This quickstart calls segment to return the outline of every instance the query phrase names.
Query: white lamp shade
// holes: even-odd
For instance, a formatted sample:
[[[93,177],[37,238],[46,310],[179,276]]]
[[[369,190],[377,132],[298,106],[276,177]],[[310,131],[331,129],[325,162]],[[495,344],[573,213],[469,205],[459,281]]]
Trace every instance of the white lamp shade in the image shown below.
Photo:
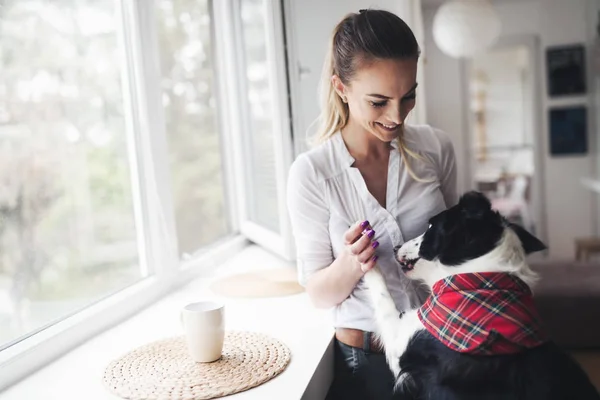
[[[501,21],[496,11],[488,0],[452,0],[440,6],[434,18],[433,25],[433,36],[436,43],[442,52],[454,58],[471,57],[493,45],[500,35],[501,31]]]

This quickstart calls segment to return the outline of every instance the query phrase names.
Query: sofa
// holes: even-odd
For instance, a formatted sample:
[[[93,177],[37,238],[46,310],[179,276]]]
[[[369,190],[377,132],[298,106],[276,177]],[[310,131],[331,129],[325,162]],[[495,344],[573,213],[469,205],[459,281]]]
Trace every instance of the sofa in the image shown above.
[[[562,347],[569,350],[600,350],[600,263],[586,262],[566,261],[540,261],[531,263],[532,268],[540,274],[540,281],[534,289],[534,300],[551,337]]]

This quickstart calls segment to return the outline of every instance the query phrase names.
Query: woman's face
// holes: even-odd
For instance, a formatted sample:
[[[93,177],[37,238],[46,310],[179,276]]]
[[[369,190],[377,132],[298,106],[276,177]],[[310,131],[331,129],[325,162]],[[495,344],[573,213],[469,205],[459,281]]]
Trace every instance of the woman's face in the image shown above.
[[[360,126],[384,142],[390,142],[397,138],[402,132],[402,126],[408,114],[415,107],[416,90],[417,62],[416,58],[406,60],[377,60],[364,65],[357,72],[349,85],[344,85],[337,76],[333,77],[334,86],[341,97],[346,99],[349,107],[351,123]]]

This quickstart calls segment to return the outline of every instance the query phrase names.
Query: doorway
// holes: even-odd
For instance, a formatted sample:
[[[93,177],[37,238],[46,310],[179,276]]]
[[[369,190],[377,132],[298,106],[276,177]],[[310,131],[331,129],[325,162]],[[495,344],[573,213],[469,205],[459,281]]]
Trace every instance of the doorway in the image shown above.
[[[538,48],[535,38],[518,38],[501,42],[491,49],[467,61],[466,74],[468,103],[470,172],[472,188],[482,192],[491,200],[492,206],[510,221],[518,224],[544,240],[545,236],[541,196],[543,174],[541,161],[542,149],[540,137],[541,121],[537,60]]]

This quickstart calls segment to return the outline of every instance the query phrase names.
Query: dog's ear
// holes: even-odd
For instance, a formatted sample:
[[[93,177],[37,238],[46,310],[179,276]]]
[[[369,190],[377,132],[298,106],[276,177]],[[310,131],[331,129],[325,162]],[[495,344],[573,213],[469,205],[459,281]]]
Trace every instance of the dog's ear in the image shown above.
[[[491,211],[491,203],[489,199],[481,193],[476,191],[469,191],[462,195],[459,202],[459,206],[463,214],[468,218],[480,218],[488,212]]]
[[[529,232],[519,225],[513,223],[509,223],[508,226],[516,233],[520,240],[524,249],[525,253],[528,254],[535,252],[546,250],[548,248],[540,240]]]

